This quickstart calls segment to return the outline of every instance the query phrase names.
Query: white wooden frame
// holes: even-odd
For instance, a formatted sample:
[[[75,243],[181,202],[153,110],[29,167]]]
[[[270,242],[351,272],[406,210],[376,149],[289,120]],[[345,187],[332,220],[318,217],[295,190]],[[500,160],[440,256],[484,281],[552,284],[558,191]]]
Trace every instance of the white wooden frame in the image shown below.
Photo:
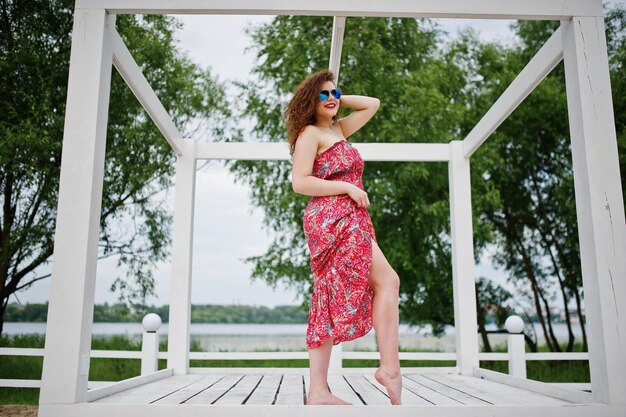
[[[363,2],[359,0],[189,0],[76,0],[72,42],[51,289],[40,397],[40,415],[63,415],[73,405],[90,400],[87,391],[104,160],[111,67],[115,66],[177,154],[176,197],[174,221],[168,369],[174,374],[189,373],[189,331],[195,163],[197,159],[288,159],[285,143],[199,143],[183,139],[115,30],[115,13],[131,13],[313,15],[335,16],[329,67],[338,72],[346,16],[379,16],[495,19],[560,19],[562,25],[464,140],[447,144],[356,144],[365,160],[410,161],[449,161],[455,319],[458,337],[456,357],[458,372],[479,374],[474,292],[472,225],[469,157],[563,57],[565,63],[581,256],[589,333],[591,381],[594,401],[622,408],[626,403],[626,360],[622,352],[626,350],[626,256],[626,228],[620,178],[601,0],[389,0],[382,2]]]

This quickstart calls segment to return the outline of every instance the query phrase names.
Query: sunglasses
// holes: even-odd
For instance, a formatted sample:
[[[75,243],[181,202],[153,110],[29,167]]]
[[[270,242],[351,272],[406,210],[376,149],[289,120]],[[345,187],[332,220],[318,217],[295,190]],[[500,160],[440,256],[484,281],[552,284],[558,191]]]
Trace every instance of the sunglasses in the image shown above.
[[[341,97],[341,93],[340,89],[336,88],[330,91],[326,90],[322,90],[319,95],[320,101],[325,101],[329,98],[331,94],[334,98],[338,99]]]

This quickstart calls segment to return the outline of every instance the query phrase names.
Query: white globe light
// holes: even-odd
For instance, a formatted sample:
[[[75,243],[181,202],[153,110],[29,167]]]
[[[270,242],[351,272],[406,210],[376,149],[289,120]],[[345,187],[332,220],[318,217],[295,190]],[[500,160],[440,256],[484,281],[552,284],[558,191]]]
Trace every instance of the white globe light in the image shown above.
[[[147,332],[156,332],[160,327],[162,323],[160,316],[154,313],[149,313],[144,316],[144,317],[142,321],[142,325]]]
[[[512,315],[507,318],[505,322],[504,326],[508,333],[520,333],[523,331],[524,327],[524,323],[521,317],[520,317],[516,315]]]

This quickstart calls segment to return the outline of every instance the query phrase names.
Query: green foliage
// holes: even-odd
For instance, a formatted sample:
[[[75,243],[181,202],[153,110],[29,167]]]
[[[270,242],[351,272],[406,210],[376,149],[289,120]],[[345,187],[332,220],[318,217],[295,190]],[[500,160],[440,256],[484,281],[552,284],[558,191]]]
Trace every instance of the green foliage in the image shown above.
[[[575,302],[582,316],[582,289],[567,112],[562,64],[526,99],[472,158],[472,198],[476,260],[487,245],[496,245],[495,264],[506,271],[521,297],[498,297],[499,321],[511,308],[536,309],[543,324],[552,325],[546,311],[556,304]],[[428,20],[352,17],[347,19],[339,84],[345,93],[380,97],[382,105],[373,120],[349,140],[356,142],[447,142],[464,138],[559,25],[555,21],[520,21],[513,25],[519,41],[513,46],[481,41],[470,29],[451,42]],[[406,322],[419,325],[431,324],[436,335],[453,322],[449,232],[448,178],[446,164],[366,162],[364,185],[372,203],[370,210],[379,244],[401,279],[401,315]],[[239,85],[246,100],[242,113],[255,119],[255,134],[264,141],[285,141],[285,131],[280,116],[295,86],[312,71],[327,67],[332,21],[329,17],[282,16],[248,31],[257,59],[254,71],[263,82],[250,86]],[[311,291],[309,260],[301,224],[301,215],[309,198],[292,192],[289,162],[237,162],[230,165],[239,180],[252,186],[252,200],[266,211],[265,226],[277,234],[265,255],[247,258],[254,266],[253,277],[275,285],[280,281],[295,288],[307,298]],[[624,12],[614,11],[607,15],[612,79],[619,89],[624,78]],[[624,148],[623,89],[614,90],[620,148]],[[492,293],[479,294],[479,301],[488,303],[498,289],[492,286],[478,288]],[[549,345],[557,351],[561,345],[546,333]],[[566,349],[571,350],[575,339],[571,333]]]
[[[12,294],[50,275],[39,276],[32,274],[36,268],[48,262],[53,248],[71,41],[74,2],[66,0],[9,1],[3,1],[0,22],[0,120],[0,191],[4,208],[0,215],[1,233],[0,250],[3,254],[0,270],[0,319]],[[154,291],[153,264],[167,258],[170,239],[171,216],[153,196],[171,186],[175,155],[117,72],[113,70],[111,86],[100,224],[100,258],[118,256],[118,265],[125,265],[129,271],[114,282],[113,289],[119,291],[120,299],[129,303],[143,300]],[[152,15],[118,15],[117,29],[145,75],[181,132],[188,132],[193,121],[196,131],[205,131],[221,140],[236,132],[229,130],[230,111],[223,87],[211,74],[191,62],[175,45],[173,31],[180,26],[173,17]],[[120,220],[130,216],[135,222],[135,228],[124,229]]]
[[[300,306],[285,305],[272,308],[264,306],[229,305],[191,305],[191,323],[254,323],[259,324],[280,323],[284,324],[299,323],[307,323],[308,310]],[[161,318],[162,322],[168,322],[169,314],[169,305],[158,306],[135,306],[131,308],[121,303],[111,305],[106,303],[94,305],[93,322],[118,323],[140,323],[146,313],[157,313]],[[47,304],[29,304],[23,305],[9,304],[5,313],[5,322],[46,322],[48,308]]]
[[[494,263],[505,269],[517,292],[516,304],[527,312],[532,309],[539,311],[538,318],[544,329],[544,336],[553,350],[561,350],[560,342],[550,335],[551,317],[547,311],[554,305],[576,305],[579,315],[583,314],[582,299],[582,280],[574,190],[574,175],[571,158],[564,66],[562,62],[525,100],[506,120],[472,158],[473,169],[472,186],[487,181],[494,187],[497,205],[486,208],[478,205],[480,221],[493,230],[496,252]],[[559,21],[520,21],[512,26],[519,38],[519,44],[509,48],[491,44],[478,44],[474,41],[460,43],[474,48],[473,78],[478,80],[472,87],[471,94],[476,98],[468,108],[467,129],[478,120],[559,26]],[[625,171],[624,150],[626,146],[623,115],[626,109],[623,97],[625,75],[622,70],[626,51],[624,10],[617,9],[607,14],[607,38],[609,49],[622,177]],[[571,331],[565,350],[572,350],[575,338]],[[582,344],[586,347],[585,333]],[[570,323],[568,315],[565,322]]]
[[[352,18],[347,20],[340,81],[341,88],[348,94],[361,94],[379,97],[382,103],[375,119],[349,139],[355,142],[445,142],[461,138],[459,125],[464,109],[463,100],[466,83],[463,69],[449,55],[441,53],[438,45],[442,41],[440,32],[426,21],[410,19]],[[447,167],[444,163],[410,163],[366,162],[364,181],[371,202],[370,211],[376,230],[379,244],[402,279],[402,318],[413,324],[432,324],[437,335],[443,330],[443,325],[452,323],[451,280]],[[261,140],[284,141],[285,133],[280,116],[289,94],[306,75],[327,65],[332,19],[325,17],[280,16],[269,24],[249,29],[258,63],[253,70],[263,82],[250,86],[240,85],[246,98],[244,114],[255,118],[255,132]],[[230,165],[238,180],[251,184],[253,202],[266,210],[265,226],[279,233],[266,254],[246,259],[254,265],[253,276],[275,286],[279,281],[294,287],[304,294],[311,294],[309,256],[301,225],[303,211],[309,197],[293,193],[290,178],[291,165],[287,162],[255,162],[239,161]],[[481,246],[484,232],[479,229],[476,236],[477,247]]]
[[[618,142],[618,154],[620,159],[621,177],[622,188],[626,190],[626,93],[626,51],[626,8],[622,7],[616,7],[606,11],[607,38],[607,42],[609,54],[609,62],[613,95],[614,112]],[[623,196],[625,205],[626,205],[626,191]]]

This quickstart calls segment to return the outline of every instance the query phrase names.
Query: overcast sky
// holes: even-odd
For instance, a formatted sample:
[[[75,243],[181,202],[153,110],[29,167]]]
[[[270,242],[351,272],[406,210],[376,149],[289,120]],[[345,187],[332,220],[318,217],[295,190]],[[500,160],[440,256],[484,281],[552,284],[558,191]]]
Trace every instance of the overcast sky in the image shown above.
[[[213,162],[197,173],[193,253],[192,304],[246,304],[271,306],[300,303],[295,293],[282,287],[273,290],[261,282],[250,282],[251,265],[241,262],[244,257],[263,254],[270,243],[269,233],[262,228],[263,210],[252,208],[247,187],[235,183],[233,177],[217,162]],[[191,60],[203,67],[207,67],[223,81],[230,80],[251,81],[249,74],[253,64],[252,52],[243,52],[250,43],[243,31],[247,24],[259,24],[271,21],[272,16],[196,16],[180,15],[185,27],[176,33],[180,48],[186,52]],[[442,25],[453,37],[460,28],[471,26],[478,31],[482,39],[510,42],[513,37],[508,27],[513,21],[499,20],[469,20],[439,19]],[[116,274],[116,258],[98,261],[95,303],[116,302],[118,296],[109,290]],[[171,264],[157,264],[155,271],[157,297],[150,298],[149,303],[159,305],[169,303]],[[51,280],[45,279],[11,298],[10,302],[44,302],[48,300]],[[481,265],[476,273],[504,282],[504,276],[487,265]],[[173,207],[173,189],[164,198],[169,207]],[[49,265],[38,270],[39,275],[51,270]]]

